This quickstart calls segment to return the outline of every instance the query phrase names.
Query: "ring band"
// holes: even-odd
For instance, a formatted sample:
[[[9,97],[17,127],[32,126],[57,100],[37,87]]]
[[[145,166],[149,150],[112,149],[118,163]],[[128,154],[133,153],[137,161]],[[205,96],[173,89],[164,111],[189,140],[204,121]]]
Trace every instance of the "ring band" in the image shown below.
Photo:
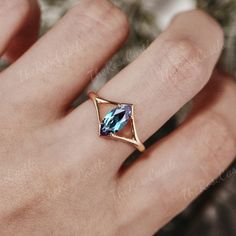
[[[107,100],[99,97],[96,93],[92,92],[89,92],[88,95],[89,97],[93,102],[95,106],[98,120],[99,128],[99,136],[106,137],[110,137],[114,139],[129,143],[136,147],[140,152],[142,152],[146,149],[144,145],[140,140],[138,136],[134,119],[134,105],[132,104],[123,103],[119,103]],[[100,109],[100,105],[103,104],[107,104],[114,105],[115,107],[107,113],[103,119],[101,118]],[[118,133],[124,129],[129,122],[130,122],[131,126],[132,138],[124,137],[119,135]]]

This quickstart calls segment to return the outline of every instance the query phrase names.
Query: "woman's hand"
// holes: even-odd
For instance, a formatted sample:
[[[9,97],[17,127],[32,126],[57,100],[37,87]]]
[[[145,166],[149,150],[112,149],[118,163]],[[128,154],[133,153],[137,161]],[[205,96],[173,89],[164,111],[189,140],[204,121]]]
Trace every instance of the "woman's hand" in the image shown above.
[[[231,79],[216,72],[207,87],[194,99],[194,110],[179,128],[143,154],[142,158],[123,172],[119,173],[122,163],[135,150],[130,146],[120,142],[102,139],[97,136],[97,120],[92,101],[87,101],[69,113],[67,112],[70,104],[91,80],[91,72],[98,71],[123,43],[128,33],[128,22],[123,13],[105,0],[81,0],[78,5],[71,9],[53,29],[43,37],[18,60],[1,73],[0,84],[0,213],[0,235],[63,235],[108,235],[126,236],[139,235],[143,236],[151,235],[187,206],[201,192],[232,162],[236,151],[236,86]],[[136,108],[136,122],[141,140],[145,141],[187,102],[197,94],[209,80],[223,46],[223,33],[217,23],[201,11],[196,10],[176,16],[170,26],[138,59],[122,71],[101,89],[98,95],[113,100],[134,103]],[[15,61],[34,41],[38,27],[39,10],[32,0],[5,0],[0,3],[0,23],[1,27],[0,46],[1,54]]]

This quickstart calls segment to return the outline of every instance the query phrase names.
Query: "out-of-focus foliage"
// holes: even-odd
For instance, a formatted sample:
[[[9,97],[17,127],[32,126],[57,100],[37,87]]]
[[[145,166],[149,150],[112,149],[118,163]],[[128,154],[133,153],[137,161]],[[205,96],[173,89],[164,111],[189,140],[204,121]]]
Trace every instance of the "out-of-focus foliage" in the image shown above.
[[[220,65],[221,69],[228,73],[233,75],[236,76],[236,21],[236,0],[198,0],[198,7],[203,9],[209,13],[212,16],[222,25],[225,32],[225,44],[224,51],[221,58],[220,63]]]

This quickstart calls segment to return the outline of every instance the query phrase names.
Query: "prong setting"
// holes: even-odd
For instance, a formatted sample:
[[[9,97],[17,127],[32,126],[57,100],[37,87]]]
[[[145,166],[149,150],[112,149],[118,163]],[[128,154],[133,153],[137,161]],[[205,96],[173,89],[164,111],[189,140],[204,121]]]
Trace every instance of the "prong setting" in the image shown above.
[[[111,101],[98,97],[94,92],[90,92],[88,95],[93,102],[95,106],[96,111],[98,120],[99,134],[100,137],[110,137],[114,139],[129,143],[133,145],[141,152],[145,151],[145,147],[140,140],[137,134],[137,132],[134,120],[134,105],[132,104],[123,103],[119,103]],[[132,138],[124,137],[117,134],[119,130],[120,132],[126,125],[130,120],[131,126]],[[101,119],[100,109],[100,105],[102,105],[103,104],[110,104],[115,106],[115,108],[108,112],[104,118],[105,119]]]

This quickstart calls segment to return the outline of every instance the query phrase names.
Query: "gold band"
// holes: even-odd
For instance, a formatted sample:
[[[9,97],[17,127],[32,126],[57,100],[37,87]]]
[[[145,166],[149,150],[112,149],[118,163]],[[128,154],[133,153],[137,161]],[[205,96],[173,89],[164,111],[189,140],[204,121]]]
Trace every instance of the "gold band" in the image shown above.
[[[116,109],[120,109],[121,106],[125,106],[130,107],[130,114],[129,118],[131,122],[131,130],[133,137],[131,138],[129,138],[117,135],[116,133],[110,132],[108,136],[114,139],[119,140],[124,142],[129,143],[136,147],[140,152],[143,152],[145,150],[145,146],[144,145],[140,140],[137,134],[137,131],[134,119],[134,105],[132,104],[123,103],[119,103],[107,100],[99,97],[96,93],[92,92],[89,92],[88,96],[93,102],[95,106],[98,120],[99,128],[99,135],[102,136],[101,133],[101,128],[103,121],[101,118],[99,105],[102,104],[109,104],[113,105],[117,107]]]

